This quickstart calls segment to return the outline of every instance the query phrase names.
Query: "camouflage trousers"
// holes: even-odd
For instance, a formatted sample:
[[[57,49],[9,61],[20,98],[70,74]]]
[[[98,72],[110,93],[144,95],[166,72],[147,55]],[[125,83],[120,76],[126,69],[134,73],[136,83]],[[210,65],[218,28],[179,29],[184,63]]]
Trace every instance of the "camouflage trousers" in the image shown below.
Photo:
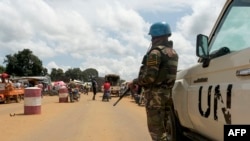
[[[145,92],[145,97],[146,101],[145,102],[147,117],[148,130],[149,130],[151,137],[153,141],[165,141],[167,140],[166,135],[167,137],[166,120],[167,122],[168,113],[166,109],[167,105],[168,105],[172,104],[169,102],[171,98],[171,91],[170,89],[158,88],[152,88],[148,89],[145,89],[144,94]]]

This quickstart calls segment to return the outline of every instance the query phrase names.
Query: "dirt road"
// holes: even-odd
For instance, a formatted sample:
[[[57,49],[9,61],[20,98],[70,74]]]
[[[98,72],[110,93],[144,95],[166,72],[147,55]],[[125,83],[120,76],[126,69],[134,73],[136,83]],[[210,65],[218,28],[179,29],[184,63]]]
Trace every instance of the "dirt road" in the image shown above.
[[[41,114],[28,115],[24,115],[24,104],[22,100],[20,103],[0,104],[0,140],[7,141],[150,141],[151,139],[147,128],[145,110],[143,106],[137,106],[130,97],[125,97],[115,106],[113,106],[114,102],[118,99],[113,97],[109,102],[102,102],[101,99],[102,94],[98,93],[94,102],[92,99],[92,92],[87,95],[81,94],[81,98],[79,102],[69,103],[59,103],[59,99],[58,96],[44,96],[41,103]],[[10,116],[10,114],[15,114],[15,116]]]

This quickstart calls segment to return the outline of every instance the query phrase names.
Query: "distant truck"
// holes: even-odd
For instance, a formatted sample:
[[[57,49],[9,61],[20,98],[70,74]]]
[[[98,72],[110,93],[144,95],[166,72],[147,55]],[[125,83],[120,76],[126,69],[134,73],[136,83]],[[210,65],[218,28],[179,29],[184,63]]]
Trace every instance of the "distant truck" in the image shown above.
[[[110,91],[111,89],[111,93],[109,94],[114,95],[120,96],[120,89],[121,91],[120,82],[120,76],[116,74],[108,74],[106,75],[105,76],[105,81],[108,80],[106,81],[110,82],[111,86]]]
[[[9,80],[10,77],[11,76],[6,73],[1,73],[3,74],[0,74],[1,81],[0,82],[0,103],[10,103],[11,100],[15,100],[17,103],[21,101],[22,98],[23,100],[24,94],[24,88],[20,86],[22,85],[19,83],[15,83],[19,85],[15,85],[14,87],[14,83],[11,83],[13,82]]]
[[[0,83],[0,103],[10,103],[11,100],[13,100],[18,103],[22,100],[20,99],[23,99],[24,95],[24,88],[17,88],[12,85],[12,83]]]

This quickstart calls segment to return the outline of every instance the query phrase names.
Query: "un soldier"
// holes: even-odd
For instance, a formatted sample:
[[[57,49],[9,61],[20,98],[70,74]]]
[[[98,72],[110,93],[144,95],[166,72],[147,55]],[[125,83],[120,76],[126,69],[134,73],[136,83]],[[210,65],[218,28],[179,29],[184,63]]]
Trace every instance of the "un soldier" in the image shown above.
[[[152,46],[144,57],[142,63],[139,74],[138,79],[135,79],[133,83],[138,83],[144,88],[146,103],[145,102],[147,117],[147,121],[148,127],[151,137],[153,141],[163,141],[168,139],[166,137],[167,133],[166,126],[166,122],[168,115],[167,116],[166,106],[171,105],[171,91],[175,81],[176,77],[178,61],[178,56],[176,52],[173,48],[173,42],[168,40],[171,35],[170,27],[167,23],[163,22],[158,22],[153,24],[150,28],[149,35],[151,35]]]

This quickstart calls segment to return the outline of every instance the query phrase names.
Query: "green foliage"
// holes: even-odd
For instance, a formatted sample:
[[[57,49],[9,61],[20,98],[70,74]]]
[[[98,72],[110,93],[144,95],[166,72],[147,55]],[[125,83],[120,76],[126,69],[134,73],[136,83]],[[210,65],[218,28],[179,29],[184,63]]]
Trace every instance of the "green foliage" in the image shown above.
[[[90,78],[98,77],[98,71],[96,69],[90,68],[87,69],[83,71],[80,70],[80,68],[75,68],[71,69],[68,69],[65,73],[65,77],[70,79],[72,80],[76,80],[74,79],[78,80],[85,81],[83,82],[89,81],[92,79]]]
[[[6,63],[6,72],[11,75],[22,76],[40,76],[46,74],[46,69],[44,69],[42,65],[42,61],[36,56],[28,49],[24,49],[23,51],[19,51],[13,55],[6,55],[6,59],[4,59],[4,63]]]
[[[59,68],[60,69],[52,68],[52,70],[50,76],[52,81],[59,81],[60,80],[67,81],[67,78],[65,78],[65,75],[63,70]]]
[[[83,73],[85,77],[86,81],[91,81],[92,78],[98,78],[99,76],[98,71],[96,69],[92,68],[89,68],[85,70],[84,69]]]
[[[48,71],[47,68],[43,68],[42,75],[44,76],[48,75]]]
[[[80,68],[71,68],[65,71],[65,74],[62,69],[58,68],[60,69],[52,68],[50,75],[52,81],[59,81],[61,80],[65,82],[69,82],[71,78],[71,80],[76,80],[85,81],[83,82],[89,81],[93,78],[97,78],[98,76],[98,71],[96,69],[90,68],[87,69],[83,71],[82,72]]]
[[[81,80],[81,76],[82,70],[81,72],[80,68],[72,68],[74,69],[69,69],[65,72],[65,76],[70,79],[73,80]]]
[[[18,51],[18,53],[6,55],[6,59],[4,59],[4,63],[6,63],[6,68],[0,65],[0,73],[6,72],[10,75],[19,76],[44,76],[48,75],[48,70],[42,66],[42,62],[38,57],[33,54],[31,50],[27,49],[25,49],[21,51]],[[53,68],[52,69],[50,75],[52,81],[59,81],[61,80],[65,82],[69,82],[70,78],[72,80],[80,80],[85,82],[90,81],[94,78],[99,79],[99,75],[97,70],[93,68],[88,68],[83,71],[80,70],[80,68],[71,68],[64,72],[62,69],[58,68],[59,69]]]
[[[5,72],[5,67],[0,65],[0,73],[1,73]]]

